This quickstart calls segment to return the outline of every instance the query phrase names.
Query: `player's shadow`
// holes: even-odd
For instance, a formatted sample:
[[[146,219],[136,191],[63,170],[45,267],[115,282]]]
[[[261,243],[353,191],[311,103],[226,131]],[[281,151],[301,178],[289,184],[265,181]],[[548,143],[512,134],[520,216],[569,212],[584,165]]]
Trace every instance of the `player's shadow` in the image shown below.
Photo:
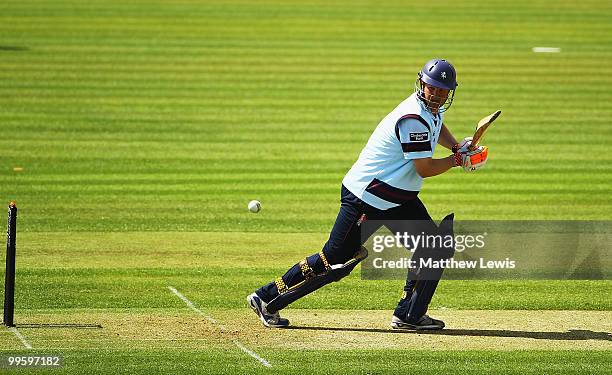
[[[385,329],[353,328],[339,327],[325,327],[303,326],[290,326],[286,329],[310,330],[331,331],[364,332],[373,333],[383,333],[406,334],[414,333],[421,334],[456,336],[500,337],[527,338],[553,340],[593,340],[612,341],[612,334],[608,332],[597,332],[589,330],[571,330],[564,332],[542,332],[503,330],[473,329],[446,329],[435,331],[428,331],[424,330],[418,331],[408,331]]]
[[[16,324],[15,327],[18,328],[58,328],[79,329],[99,329],[104,328],[99,324],[92,324],[70,323],[24,323],[22,324]]]

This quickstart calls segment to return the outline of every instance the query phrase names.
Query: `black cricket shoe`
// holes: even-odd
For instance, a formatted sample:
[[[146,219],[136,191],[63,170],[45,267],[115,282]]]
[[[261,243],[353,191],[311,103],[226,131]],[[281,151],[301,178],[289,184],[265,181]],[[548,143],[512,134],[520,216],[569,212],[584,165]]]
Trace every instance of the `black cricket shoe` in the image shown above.
[[[414,322],[405,321],[394,315],[391,322],[391,326],[393,329],[402,330],[418,331],[421,330],[440,330],[444,328],[445,324],[443,321],[431,318],[427,315],[423,315],[421,318]]]
[[[247,296],[247,301],[252,310],[257,314],[264,326],[271,328],[283,328],[289,326],[289,319],[281,318],[278,312],[273,314],[269,313],[266,309],[267,304],[255,293],[250,294],[252,295]]]

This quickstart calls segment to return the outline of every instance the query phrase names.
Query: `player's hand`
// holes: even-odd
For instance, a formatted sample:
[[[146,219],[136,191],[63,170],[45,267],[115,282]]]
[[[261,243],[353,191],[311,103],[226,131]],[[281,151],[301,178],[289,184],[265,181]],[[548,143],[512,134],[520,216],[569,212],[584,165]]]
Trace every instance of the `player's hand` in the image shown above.
[[[452,148],[452,152],[454,153],[461,152],[459,153],[464,153],[469,151],[469,146],[471,145],[472,141],[472,137],[466,137],[459,143],[455,144]]]
[[[470,172],[483,167],[486,163],[488,155],[488,147],[484,146],[480,146],[472,151],[463,152],[459,152],[455,153],[455,164],[462,167],[466,172]]]

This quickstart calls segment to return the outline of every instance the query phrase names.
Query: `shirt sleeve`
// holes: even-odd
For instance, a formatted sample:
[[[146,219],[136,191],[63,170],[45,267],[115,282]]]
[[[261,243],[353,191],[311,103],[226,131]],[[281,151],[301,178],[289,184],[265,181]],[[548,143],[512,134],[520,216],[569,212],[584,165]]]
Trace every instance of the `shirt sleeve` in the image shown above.
[[[432,136],[430,130],[419,119],[410,117],[411,118],[406,118],[400,119],[396,125],[396,135],[401,144],[403,154],[405,159],[418,159],[432,157],[433,155],[431,143]]]

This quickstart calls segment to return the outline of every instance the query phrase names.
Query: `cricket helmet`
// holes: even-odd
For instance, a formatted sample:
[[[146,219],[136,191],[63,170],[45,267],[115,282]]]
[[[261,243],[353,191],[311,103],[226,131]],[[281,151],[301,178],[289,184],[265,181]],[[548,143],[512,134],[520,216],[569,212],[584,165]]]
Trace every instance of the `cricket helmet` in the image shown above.
[[[415,86],[415,91],[418,97],[425,105],[430,110],[435,107],[440,112],[445,112],[452,104],[456,87],[458,86],[456,79],[456,71],[451,63],[442,59],[432,59],[426,63],[418,74]],[[448,98],[440,105],[425,98],[423,87],[426,84],[436,87],[449,90]]]

